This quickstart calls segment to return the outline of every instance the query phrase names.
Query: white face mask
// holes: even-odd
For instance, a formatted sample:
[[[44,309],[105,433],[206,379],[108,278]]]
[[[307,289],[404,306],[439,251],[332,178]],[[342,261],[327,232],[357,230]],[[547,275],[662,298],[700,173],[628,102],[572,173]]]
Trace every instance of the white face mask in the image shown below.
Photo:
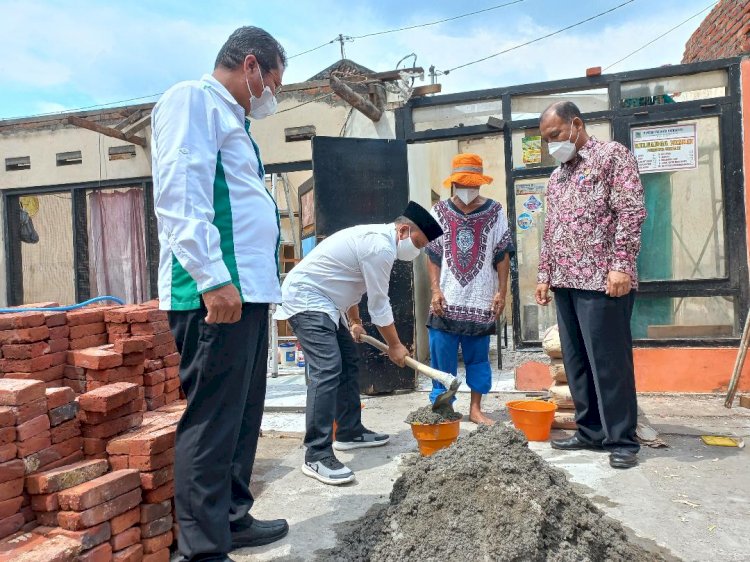
[[[470,205],[479,195],[480,188],[472,188],[456,187],[455,190],[455,195],[466,205]]]
[[[571,142],[570,138],[566,141],[561,141],[548,143],[548,150],[550,155],[558,161],[562,163],[568,162],[570,160],[575,156],[577,151],[575,142],[576,143],[580,134],[580,130],[579,130],[575,141]],[[572,127],[571,129],[571,137],[572,135]]]
[[[263,86],[263,90],[260,97],[255,97],[249,85],[249,80],[246,75],[246,82],[250,96],[250,109],[249,116],[254,119],[262,119],[274,114],[277,109],[277,102],[276,98],[268,86],[265,86],[261,72],[259,67],[261,82]]]
[[[397,245],[397,259],[404,261],[412,261],[418,257],[420,253],[420,249],[416,248],[412,240],[409,231],[409,236],[402,240],[398,240]]]

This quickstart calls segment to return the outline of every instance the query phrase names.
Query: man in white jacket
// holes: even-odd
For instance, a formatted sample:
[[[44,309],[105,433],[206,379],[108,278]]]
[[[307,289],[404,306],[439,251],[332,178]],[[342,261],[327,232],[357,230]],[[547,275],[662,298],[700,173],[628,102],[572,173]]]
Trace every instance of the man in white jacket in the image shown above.
[[[244,27],[235,31],[219,52],[213,73],[197,81],[181,82],[168,90],[154,108],[152,149],[155,204],[160,242],[159,289],[160,307],[169,311],[170,325],[181,354],[180,379],[188,403],[177,430],[175,449],[175,496],[180,555],[184,561],[229,560],[227,553],[234,548],[265,545],[287,535],[287,521],[258,521],[248,514],[253,502],[249,484],[259,436],[266,386],[268,304],[280,302],[277,260],[280,232],[276,204],[266,189],[259,149],[250,135],[248,118],[262,118],[273,113],[286,62],[284,48],[270,35],[260,28]]]
[[[325,239],[288,274],[283,285],[283,305],[276,315],[277,319],[288,319],[304,351],[310,378],[307,395],[305,445],[307,449],[302,471],[307,475],[332,486],[354,481],[354,473],[337,459],[333,451],[382,446],[388,442],[390,436],[369,431],[362,425],[358,377],[359,358],[355,343],[365,333],[359,313],[359,304],[363,295],[367,293],[370,318],[388,345],[388,356],[396,365],[403,366],[409,352],[399,339],[388,294],[391,271],[396,259],[413,261],[426,244],[442,235],[443,231],[429,212],[418,204],[411,201],[403,214],[390,224],[361,225],[342,230]],[[334,418],[338,426],[335,443],[332,436]]]

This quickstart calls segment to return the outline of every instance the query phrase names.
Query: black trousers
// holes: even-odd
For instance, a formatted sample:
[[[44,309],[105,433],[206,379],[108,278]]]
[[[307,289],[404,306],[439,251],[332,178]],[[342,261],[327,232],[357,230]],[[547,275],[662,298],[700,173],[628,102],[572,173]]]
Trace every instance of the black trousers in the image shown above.
[[[207,310],[175,311],[169,313],[169,321],[181,355],[180,380],[187,399],[187,407],[177,427],[175,451],[175,503],[179,532],[178,547],[183,560],[196,561],[222,557],[231,550],[230,522],[244,518],[254,503],[249,487],[260,431],[266,388],[268,341],[268,304],[244,304],[240,321],[234,324],[207,324],[204,320]]]
[[[332,444],[333,420],[337,422],[337,439],[350,440],[362,434],[360,391],[358,379],[360,364],[360,357],[348,329],[341,322],[338,327],[325,313],[308,311],[298,314],[288,320],[304,352],[309,374],[306,408],[306,433],[304,443],[307,448],[305,459],[311,463],[333,454]]]
[[[635,297],[634,291],[623,297],[613,298],[602,292],[556,288],[554,292],[564,365],[576,411],[577,435],[581,441],[591,444],[600,445],[609,450],[624,449],[638,451],[640,447],[636,440],[637,408],[630,323]]]

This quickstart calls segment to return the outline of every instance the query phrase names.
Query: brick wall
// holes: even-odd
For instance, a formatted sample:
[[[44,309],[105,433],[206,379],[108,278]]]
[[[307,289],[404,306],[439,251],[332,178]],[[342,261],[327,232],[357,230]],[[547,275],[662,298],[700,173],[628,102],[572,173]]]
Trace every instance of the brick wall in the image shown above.
[[[687,63],[733,57],[750,51],[750,0],[721,0],[717,6],[710,12],[687,42],[682,62]]]

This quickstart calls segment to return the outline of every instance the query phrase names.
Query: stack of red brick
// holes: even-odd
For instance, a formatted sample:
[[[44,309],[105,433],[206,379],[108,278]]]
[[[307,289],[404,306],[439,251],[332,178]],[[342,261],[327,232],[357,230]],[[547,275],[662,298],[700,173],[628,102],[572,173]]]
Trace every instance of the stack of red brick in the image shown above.
[[[102,346],[69,351],[67,362],[65,384],[78,393],[84,393],[115,382],[127,382],[141,386],[145,383],[143,378],[146,342],[139,339],[123,339],[114,344],[106,344]]]
[[[8,378],[41,380],[49,387],[61,387],[66,360],[66,354],[69,344],[69,331],[65,312],[20,312],[14,313],[0,314],[0,375]]]
[[[106,385],[81,395],[78,399],[80,408],[79,418],[82,423],[84,453],[89,458],[107,458],[106,448],[109,440],[118,435],[140,426],[143,420],[143,413],[145,406],[142,387],[136,384],[124,382],[119,382]]]

